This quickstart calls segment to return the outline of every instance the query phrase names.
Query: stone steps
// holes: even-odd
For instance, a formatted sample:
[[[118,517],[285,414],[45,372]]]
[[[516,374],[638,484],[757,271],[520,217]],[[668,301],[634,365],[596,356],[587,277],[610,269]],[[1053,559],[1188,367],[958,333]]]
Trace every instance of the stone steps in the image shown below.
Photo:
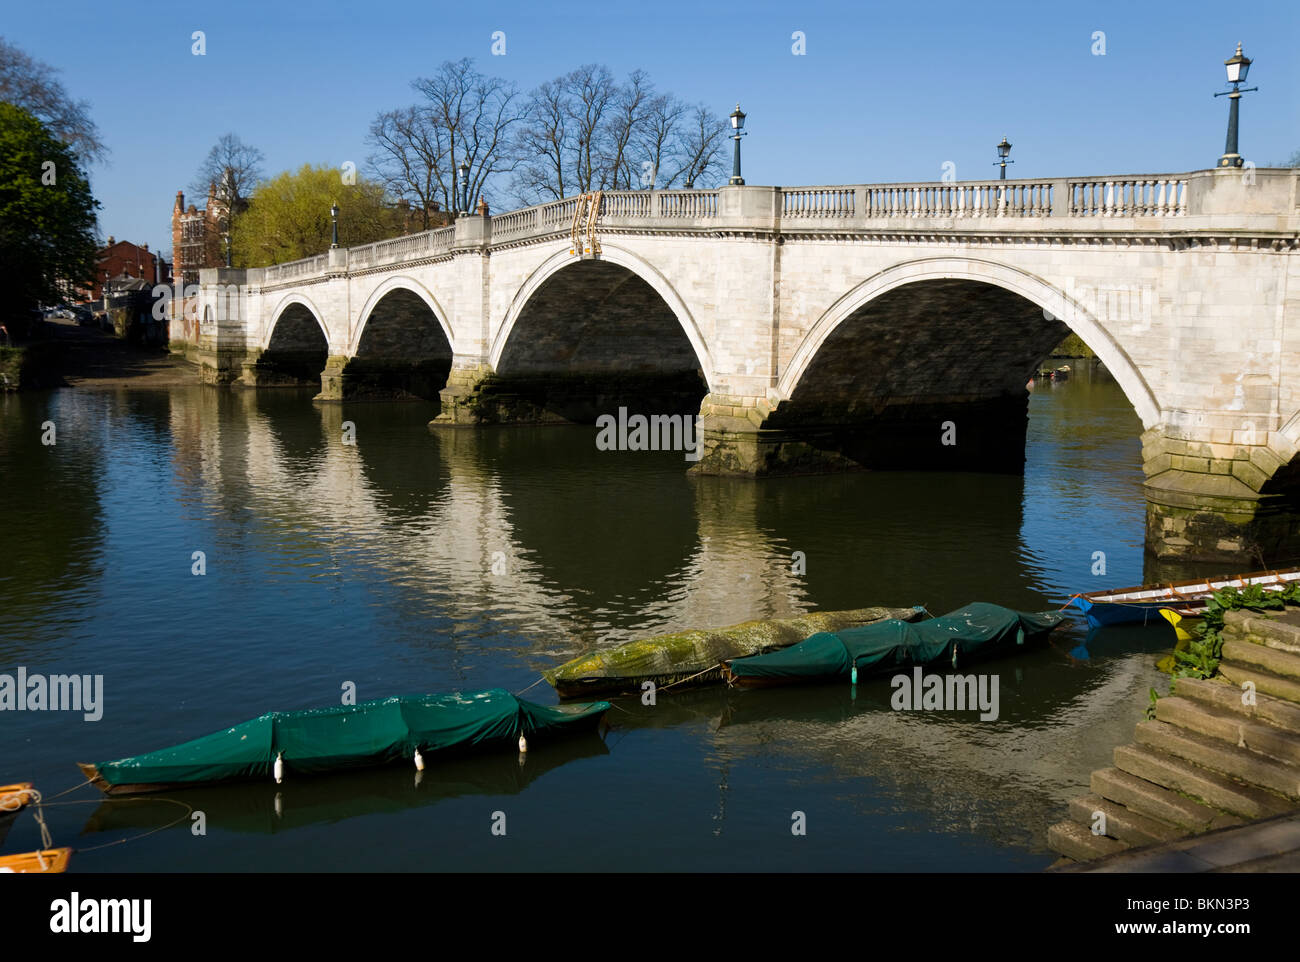
[[[1069,810],[1072,820],[1092,830],[1092,825],[1097,822],[1097,813],[1104,815],[1105,835],[1113,839],[1136,846],[1155,844],[1181,838],[1187,833],[1178,826],[1134,812],[1124,806],[1094,793],[1072,800]]]
[[[1281,620],[1246,611],[1226,612],[1220,670],[1214,679],[1177,679],[1171,695],[1157,700],[1154,719],[1138,723],[1134,743],[1113,750],[1114,767],[1093,772],[1090,782],[1092,793],[1073,800],[1069,807],[1070,820],[1050,827],[1047,840],[1054,851],[1079,863],[1134,848],[1159,844],[1296,810],[1300,805],[1300,613],[1290,607]],[[1096,812],[1105,814],[1105,836],[1092,836]]]
[[[1222,652],[1222,661],[1258,671],[1262,670],[1285,679],[1294,684],[1300,685],[1300,655],[1257,642],[1229,637],[1225,633]]]
[[[1300,769],[1261,756],[1242,748],[1160,721],[1147,721],[1139,724],[1136,731],[1138,744],[1184,759],[1198,766],[1253,786],[1257,786],[1295,801],[1300,801]]]
[[[1300,765],[1300,737],[1270,724],[1250,720],[1242,715],[1177,696],[1169,696],[1157,702],[1156,720],[1223,742],[1231,746],[1246,749],[1286,764]]]
[[[1285,801],[1270,793],[1192,764],[1179,757],[1141,745],[1118,746],[1113,753],[1115,767],[1223,812],[1243,818],[1251,819],[1279,813],[1287,808]]]
[[[1220,678],[1206,680],[1189,678],[1182,678],[1175,681],[1174,692],[1177,697],[1196,701],[1215,708],[1233,712],[1293,732],[1300,732],[1300,706],[1288,700],[1272,696],[1256,690],[1253,695],[1254,704],[1246,704],[1243,700],[1243,691],[1240,687]]]
[[[1300,656],[1300,624],[1292,623],[1295,617],[1288,617],[1291,609],[1283,609],[1281,618],[1246,610],[1225,612],[1225,637],[1230,636]]]
[[[1300,681],[1290,679],[1234,661],[1230,662],[1226,660],[1220,662],[1218,669],[1220,675],[1239,688],[1244,682],[1251,682],[1257,691],[1290,702],[1300,704]],[[1248,647],[1262,647],[1255,645],[1247,644]]]
[[[1093,771],[1090,783],[1092,792],[1127,808],[1131,811],[1182,829],[1187,833],[1197,833],[1240,824],[1242,819],[1201,803],[1177,792],[1120,769],[1112,767]]]
[[[1128,844],[1104,835],[1093,835],[1088,828],[1076,822],[1067,820],[1058,823],[1048,828],[1048,842],[1052,850],[1068,858],[1084,862],[1124,851],[1132,847]]]

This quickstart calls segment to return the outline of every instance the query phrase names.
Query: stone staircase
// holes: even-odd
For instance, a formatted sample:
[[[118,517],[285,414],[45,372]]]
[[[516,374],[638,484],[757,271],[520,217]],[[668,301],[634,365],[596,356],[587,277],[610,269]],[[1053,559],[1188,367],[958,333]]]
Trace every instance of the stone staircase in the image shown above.
[[[1048,843],[1064,859],[1057,865],[1087,861],[1131,849],[1158,844],[1300,809],[1300,607],[1262,614],[1244,610],[1226,612],[1222,661],[1213,680],[1177,679],[1173,694],[1158,700],[1155,718],[1137,724],[1135,743],[1114,749],[1114,766],[1091,773],[1090,793],[1069,803],[1069,818],[1049,828]],[[1098,812],[1105,815],[1104,834],[1093,834]],[[1247,681],[1254,684],[1254,705],[1244,702]]]

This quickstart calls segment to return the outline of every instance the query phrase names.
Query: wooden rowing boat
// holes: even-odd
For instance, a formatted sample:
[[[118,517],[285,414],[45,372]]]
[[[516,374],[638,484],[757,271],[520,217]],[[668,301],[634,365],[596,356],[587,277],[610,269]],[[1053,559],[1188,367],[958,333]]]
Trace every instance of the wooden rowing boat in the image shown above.
[[[0,856],[0,873],[61,873],[66,871],[72,852],[70,846],[10,855]]]
[[[31,802],[33,784],[29,782],[23,782],[0,786],[0,813],[10,813],[19,811]]]
[[[1091,627],[1126,624],[1145,624],[1162,617],[1160,609],[1165,608],[1184,616],[1203,614],[1214,592],[1227,588],[1242,588],[1258,586],[1267,590],[1278,590],[1300,580],[1300,568],[1284,569],[1161,584],[1151,584],[1081,593],[1071,598],[1069,604],[1082,611]]]

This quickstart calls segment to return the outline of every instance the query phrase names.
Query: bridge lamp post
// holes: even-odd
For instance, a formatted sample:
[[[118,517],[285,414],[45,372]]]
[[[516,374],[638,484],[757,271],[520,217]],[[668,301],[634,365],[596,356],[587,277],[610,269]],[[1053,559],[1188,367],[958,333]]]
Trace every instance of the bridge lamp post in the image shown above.
[[[470,210],[469,187],[469,181],[470,167],[467,160],[463,160],[458,169],[460,177],[462,204],[461,214],[468,216]]]
[[[1004,137],[996,147],[1001,161],[996,165],[1000,167],[1000,180],[1006,180],[1006,168],[1009,163],[1015,162],[1007,159],[1013,145]]]
[[[744,185],[745,181],[741,175],[741,150],[740,143],[741,137],[745,135],[743,130],[746,114],[740,110],[738,102],[729,119],[734,132],[733,137],[734,143],[733,173],[729,181],[729,185]]]
[[[1239,89],[1239,84],[1246,81],[1252,60],[1243,56],[1242,43],[1238,42],[1234,56],[1224,61],[1228,81],[1233,87],[1232,91],[1219,92],[1213,96],[1230,96],[1230,110],[1224,154],[1219,158],[1219,167],[1237,167],[1243,165],[1243,160],[1238,152],[1238,133],[1239,103],[1242,92],[1257,91],[1258,87]]]
[[[338,248],[339,244],[338,229],[338,222],[339,208],[337,203],[333,203],[330,210],[332,221],[332,248]]]

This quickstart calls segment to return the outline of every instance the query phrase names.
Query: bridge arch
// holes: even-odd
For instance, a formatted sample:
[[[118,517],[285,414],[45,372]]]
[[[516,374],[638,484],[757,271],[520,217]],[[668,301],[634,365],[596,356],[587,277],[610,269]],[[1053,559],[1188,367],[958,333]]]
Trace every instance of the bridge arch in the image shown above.
[[[666,277],[649,262],[619,245],[602,241],[601,256],[595,261],[616,265],[628,271],[650,287],[670,310],[691,345],[710,391],[714,390],[713,377],[714,367],[707,342],[687,305]],[[569,252],[569,245],[565,243],[535,269],[517,291],[493,340],[489,356],[491,367],[499,371],[512,335],[518,322],[537,293],[560,272],[575,265],[592,261],[581,261]]]
[[[306,295],[297,292],[285,295],[276,305],[252,365],[245,368],[244,382],[260,386],[299,386],[318,383],[328,358],[330,342],[328,329],[318,308]]]
[[[1115,377],[1146,429],[1161,423],[1161,409],[1157,398],[1127,352],[1103,325],[1086,307],[1051,283],[1031,273],[993,261],[976,258],[944,256],[912,260],[887,268],[862,282],[835,301],[814,324],[795,351],[777,386],[782,398],[791,398],[821,349],[843,323],[878,298],[898,288],[927,281],[946,280],[966,281],[1002,288],[1032,302],[1080,336]]]
[[[453,336],[446,312],[426,286],[407,274],[396,274],[381,281],[367,297],[343,352],[348,358],[336,382],[323,381],[322,393],[337,392],[339,399],[394,398],[434,400],[446,384],[453,357]]]
[[[306,311],[315,322],[328,347],[329,341],[329,332],[321,313],[314,303],[305,295],[294,292],[286,295],[277,303],[271,314],[272,319],[266,330],[263,342],[260,347],[264,349],[269,349],[277,328],[284,319],[288,310],[296,304]]]
[[[358,316],[358,322],[355,329],[351,334],[346,354],[353,357],[358,353],[367,325],[379,304],[386,297],[396,291],[405,291],[422,301],[436,320],[448,344],[453,345],[455,341],[447,313],[428,288],[419,281],[408,275],[400,274],[387,277],[369,295]]]

